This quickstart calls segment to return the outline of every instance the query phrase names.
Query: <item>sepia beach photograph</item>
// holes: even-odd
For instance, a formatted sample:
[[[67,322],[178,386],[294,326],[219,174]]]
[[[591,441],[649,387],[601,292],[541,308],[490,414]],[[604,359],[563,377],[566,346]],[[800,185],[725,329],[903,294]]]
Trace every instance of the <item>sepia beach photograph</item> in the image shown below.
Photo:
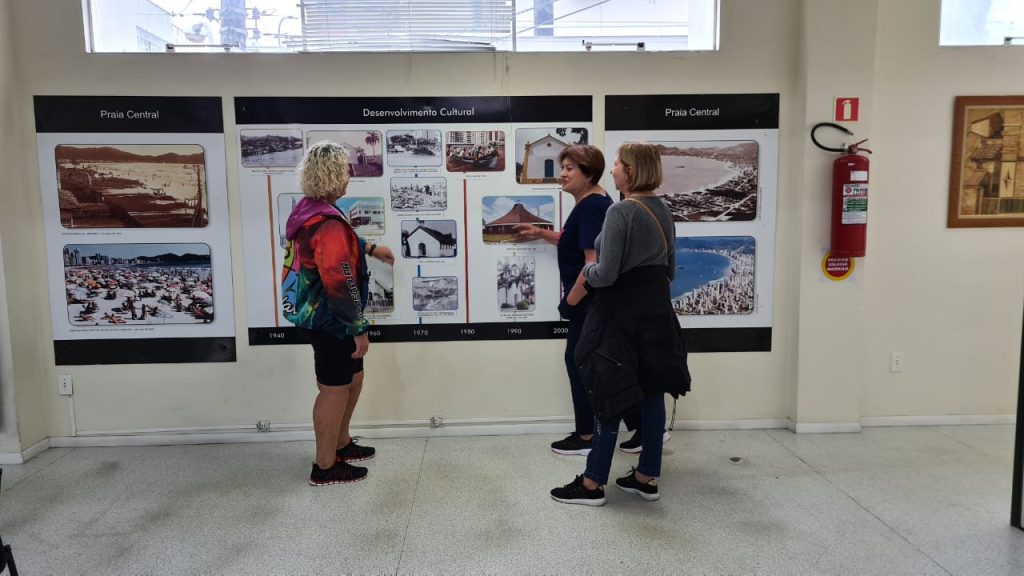
[[[535,258],[531,256],[505,256],[497,259],[496,274],[496,281],[498,292],[498,309],[503,312],[531,312],[535,310],[536,282],[536,269]]]
[[[755,273],[756,245],[754,237],[742,236],[713,236],[709,237],[677,237],[675,258],[676,266],[675,277],[671,285],[672,305],[678,315],[740,315],[753,313],[755,300]]]
[[[669,208],[675,222],[743,221],[756,219],[758,200],[758,143],[754,141],[697,141],[693,142],[654,142],[661,155],[664,181],[658,192]]]
[[[490,244],[506,244],[531,242],[519,236],[516,230],[517,225],[528,224],[547,230],[555,230],[555,200],[549,196],[517,196],[490,196],[482,198],[482,233],[484,242]],[[536,243],[544,240],[531,240]]]
[[[439,167],[442,163],[442,135],[440,130],[402,130],[386,132],[387,146],[387,160],[388,166],[395,167],[418,166],[431,167]]]
[[[503,171],[505,167],[505,133],[501,131],[447,131],[446,165],[448,172],[486,172]]]
[[[302,132],[299,130],[240,130],[240,149],[242,166],[252,168],[287,167],[292,168],[298,165],[304,154]]]
[[[522,128],[515,131],[516,143],[515,147],[516,175],[517,182],[524,184],[557,184],[561,169],[557,158],[564,149],[572,145],[588,143],[588,129],[580,127],[557,127],[555,128]]]
[[[55,155],[58,180],[58,199],[61,225],[66,228],[200,228],[208,225],[208,206],[204,149],[198,145],[131,144],[127,145],[57,145]]]
[[[413,309],[420,312],[425,311],[449,311],[458,309],[458,279],[453,276],[442,276],[438,277],[412,277]]]
[[[209,246],[205,244],[73,244],[64,246],[63,252],[68,318],[72,326],[183,324],[210,323],[214,318],[214,297]]]
[[[307,146],[323,141],[333,142],[344,147],[348,156],[351,177],[380,177],[383,173],[383,166],[382,157],[383,145],[381,132],[373,130],[336,130],[332,131],[307,131]]]

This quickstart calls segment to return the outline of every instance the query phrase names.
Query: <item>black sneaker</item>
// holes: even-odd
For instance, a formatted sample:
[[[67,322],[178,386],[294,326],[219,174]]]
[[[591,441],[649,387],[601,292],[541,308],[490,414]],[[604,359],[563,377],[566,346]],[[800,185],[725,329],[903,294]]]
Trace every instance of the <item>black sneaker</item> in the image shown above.
[[[553,452],[564,455],[589,455],[592,444],[592,440],[583,440],[580,435],[574,432],[564,439],[551,444],[551,448]]]
[[[344,447],[337,450],[336,453],[337,462],[358,462],[372,459],[375,455],[375,449],[371,447],[358,445],[356,438],[352,438],[350,442]]]
[[[640,430],[635,430],[631,438],[619,444],[620,450],[627,453],[638,453],[642,451],[642,440]],[[670,432],[665,431],[663,435],[663,445],[668,443],[671,438]]]
[[[642,439],[640,430],[638,428],[629,439],[620,443],[619,446],[620,450],[627,453],[637,453],[642,451]]]
[[[604,505],[606,501],[605,494],[603,487],[599,487],[593,490],[587,489],[583,484],[584,475],[579,475],[570,483],[563,487],[552,489],[550,492],[552,499],[558,502],[570,504],[580,504],[590,506],[600,506]]]
[[[620,490],[629,493],[637,494],[646,501],[654,501],[659,499],[660,495],[657,482],[657,479],[651,479],[646,483],[642,483],[637,480],[635,474],[637,468],[632,468],[630,472],[624,477],[616,479],[616,484]]]
[[[367,476],[368,470],[362,467],[353,466],[344,462],[339,462],[325,470],[320,468],[315,462],[313,465],[309,480],[310,485],[315,486],[322,486],[336,484],[344,484],[356,482],[362,480]]]

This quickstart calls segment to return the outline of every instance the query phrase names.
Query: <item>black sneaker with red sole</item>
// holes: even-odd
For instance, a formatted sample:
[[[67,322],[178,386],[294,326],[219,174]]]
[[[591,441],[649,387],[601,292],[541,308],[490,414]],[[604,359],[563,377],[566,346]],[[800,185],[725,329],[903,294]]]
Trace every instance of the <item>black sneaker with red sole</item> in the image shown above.
[[[313,463],[312,469],[309,480],[309,484],[313,486],[323,486],[337,484],[345,484],[357,482],[365,479],[368,473],[368,468],[353,466],[345,462],[337,462],[332,466],[325,470],[320,468],[316,463]]]
[[[354,438],[346,446],[336,451],[337,462],[357,462],[369,460],[375,457],[375,448],[357,444],[358,440]]]

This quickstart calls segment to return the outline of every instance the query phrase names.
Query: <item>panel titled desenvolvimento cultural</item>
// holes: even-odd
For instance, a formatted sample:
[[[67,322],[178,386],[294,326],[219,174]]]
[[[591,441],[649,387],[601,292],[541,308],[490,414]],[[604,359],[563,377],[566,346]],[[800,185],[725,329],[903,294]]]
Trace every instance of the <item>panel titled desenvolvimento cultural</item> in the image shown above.
[[[557,154],[568,145],[589,143],[592,135],[591,97],[287,98],[235,98],[239,138],[239,168],[246,253],[246,280],[250,344],[296,343],[300,341],[281,311],[281,284],[286,245],[283,226],[302,195],[297,184],[297,167],[308,147],[322,140],[340,144],[348,151],[351,178],[346,195],[335,203],[362,238],[392,248],[397,260],[392,267],[370,258],[370,279],[365,314],[372,324],[369,334],[375,341],[420,341],[548,338],[564,337],[565,328],[556,309],[562,294],[554,246],[540,240],[527,241],[515,232],[520,223],[558,231],[572,206],[572,198],[559,192]]]

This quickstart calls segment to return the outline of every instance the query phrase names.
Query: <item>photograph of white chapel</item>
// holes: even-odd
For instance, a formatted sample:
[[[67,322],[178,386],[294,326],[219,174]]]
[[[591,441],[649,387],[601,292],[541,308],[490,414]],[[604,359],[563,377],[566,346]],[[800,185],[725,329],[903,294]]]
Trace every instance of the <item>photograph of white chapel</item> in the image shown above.
[[[522,184],[557,184],[560,171],[558,156],[568,146],[588,143],[588,129],[580,127],[560,127],[556,128],[524,128],[515,130],[516,146],[516,180]]]
[[[454,258],[457,253],[456,222],[452,220],[417,220],[404,220],[401,224],[401,248],[402,256],[406,258]]]

